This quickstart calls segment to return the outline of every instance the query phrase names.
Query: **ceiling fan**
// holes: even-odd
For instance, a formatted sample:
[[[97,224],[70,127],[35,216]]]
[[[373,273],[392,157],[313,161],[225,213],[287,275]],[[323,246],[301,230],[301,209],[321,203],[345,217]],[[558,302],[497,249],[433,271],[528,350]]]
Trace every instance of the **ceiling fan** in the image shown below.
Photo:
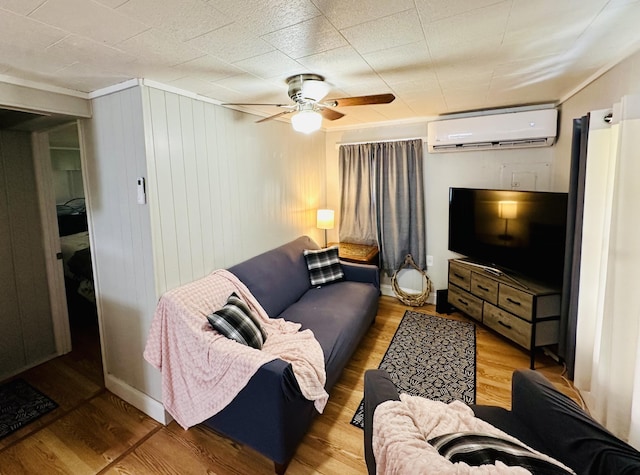
[[[272,106],[286,109],[277,114],[258,120],[257,124],[263,122],[290,114],[295,113],[291,118],[293,128],[297,131],[309,133],[319,129],[323,118],[330,120],[336,120],[346,115],[331,108],[335,107],[384,104],[392,102],[395,98],[392,93],[373,95],[348,97],[323,101],[331,88],[322,75],[312,74],[297,74],[286,79],[288,86],[288,94],[294,104],[237,103],[226,103],[222,105],[249,106]]]

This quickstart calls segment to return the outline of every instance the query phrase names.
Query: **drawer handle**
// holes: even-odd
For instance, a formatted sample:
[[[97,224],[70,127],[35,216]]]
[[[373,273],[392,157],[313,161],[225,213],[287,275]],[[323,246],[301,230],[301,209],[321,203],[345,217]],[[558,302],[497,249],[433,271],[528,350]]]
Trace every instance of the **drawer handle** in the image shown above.
[[[512,326],[509,325],[502,322],[503,321],[498,320],[498,323],[508,329],[512,329]]]
[[[510,298],[506,298],[506,299],[508,302],[518,306],[522,305],[521,304],[520,302],[513,300]]]
[[[468,303],[468,302],[465,301],[459,298],[458,301],[460,303],[466,306],[470,305]]]
[[[454,276],[460,279],[464,279],[466,277],[457,273],[454,273]]]
[[[484,291],[487,292],[489,291],[489,289],[478,284],[477,286],[479,289]]]

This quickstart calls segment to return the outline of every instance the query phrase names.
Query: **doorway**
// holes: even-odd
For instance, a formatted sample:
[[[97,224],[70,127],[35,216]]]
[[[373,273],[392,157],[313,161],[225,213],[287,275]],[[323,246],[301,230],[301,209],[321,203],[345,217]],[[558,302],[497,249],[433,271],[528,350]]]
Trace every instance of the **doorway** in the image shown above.
[[[89,232],[78,128],[76,121],[53,128],[47,132],[53,191],[55,198],[56,217],[64,277],[64,283],[72,351],[74,355],[95,363],[94,372],[102,369],[98,319],[95,295]]]
[[[99,386],[104,386],[99,326],[93,289],[93,276],[88,237],[87,210],[84,199],[80,137],[77,118],[58,114],[45,114],[0,108],[0,176],[4,185],[0,191],[0,221],[9,232],[4,232],[0,241],[0,252],[3,264],[0,280],[9,291],[0,292],[0,302],[5,310],[0,318],[0,380],[14,376],[57,356],[74,359]],[[81,233],[85,235],[77,238],[70,248],[68,263],[64,262],[61,243],[64,237]],[[64,273],[63,264],[74,270],[74,274]]]

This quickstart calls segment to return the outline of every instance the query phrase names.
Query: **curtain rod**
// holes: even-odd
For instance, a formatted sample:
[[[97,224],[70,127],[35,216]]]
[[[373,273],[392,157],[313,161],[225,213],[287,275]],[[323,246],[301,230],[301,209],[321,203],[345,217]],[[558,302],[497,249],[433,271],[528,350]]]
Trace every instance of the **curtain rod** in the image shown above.
[[[379,143],[396,142],[414,140],[419,139],[426,143],[428,137],[424,136],[420,136],[418,137],[405,138],[397,139],[375,140],[362,141],[358,142],[337,142],[334,147],[338,148],[342,145],[354,145],[374,143]]]

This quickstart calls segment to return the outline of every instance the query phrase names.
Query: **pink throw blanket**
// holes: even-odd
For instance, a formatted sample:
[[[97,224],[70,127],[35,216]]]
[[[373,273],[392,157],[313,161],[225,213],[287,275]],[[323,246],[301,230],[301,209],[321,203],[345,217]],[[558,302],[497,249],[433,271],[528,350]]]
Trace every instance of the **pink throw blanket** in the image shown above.
[[[313,402],[318,412],[322,413],[328,399],[324,386],[326,380],[323,351],[311,330],[299,331],[301,325],[281,319],[271,319],[243,283],[233,274],[225,270],[218,270],[205,277],[167,292],[161,297],[154,316],[144,352],[145,359],[162,372],[163,403],[166,409],[184,429],[204,421],[225,408],[244,387],[261,366],[277,358],[290,362],[303,395]],[[223,306],[232,292],[236,292],[249,306],[259,319],[268,337],[261,351],[228,339],[212,329],[206,317]]]
[[[459,432],[478,432],[488,434],[518,442],[516,439],[475,416],[471,408],[458,400],[448,404],[405,394],[400,394],[401,401],[387,401],[379,405],[374,412],[372,445],[376,462],[377,474],[468,475],[523,475],[531,473],[522,467],[508,466],[499,461],[494,465],[484,465],[473,467],[461,462],[455,464],[443,457],[426,441],[437,436]],[[544,454],[534,451],[549,461],[559,463]]]

